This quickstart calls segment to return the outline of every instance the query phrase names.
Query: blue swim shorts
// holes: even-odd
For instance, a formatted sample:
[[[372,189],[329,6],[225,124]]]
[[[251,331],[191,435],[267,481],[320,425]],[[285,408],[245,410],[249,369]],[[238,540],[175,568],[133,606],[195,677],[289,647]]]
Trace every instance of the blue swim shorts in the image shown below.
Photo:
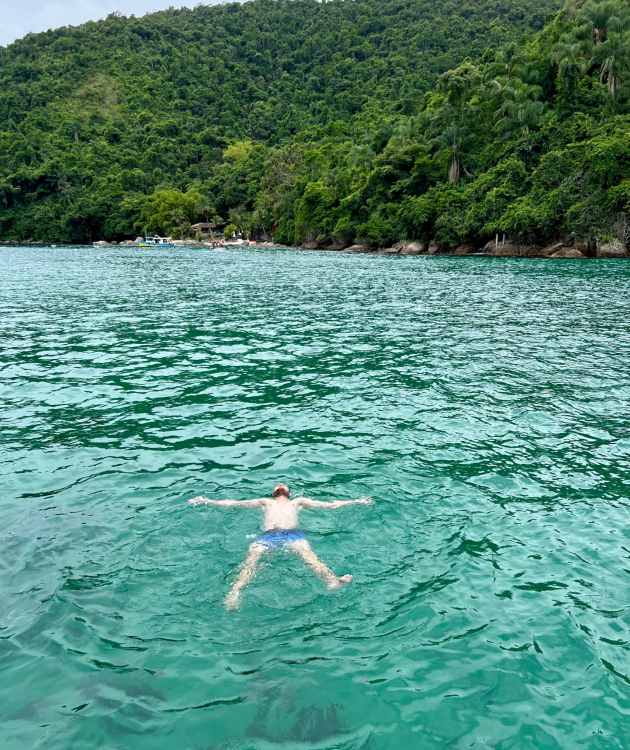
[[[263,532],[256,536],[255,542],[263,545],[271,549],[280,549],[297,541],[305,540],[305,531],[300,529],[272,529]]]

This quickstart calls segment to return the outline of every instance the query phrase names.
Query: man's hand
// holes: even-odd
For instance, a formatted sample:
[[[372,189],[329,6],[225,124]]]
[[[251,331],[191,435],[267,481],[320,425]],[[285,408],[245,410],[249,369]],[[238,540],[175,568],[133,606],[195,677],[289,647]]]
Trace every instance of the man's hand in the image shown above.
[[[207,504],[212,502],[202,496],[198,496],[188,501],[190,504],[194,506],[202,504]]]
[[[374,502],[373,498],[366,496],[362,496],[362,497],[354,501],[356,503],[370,505],[368,504],[373,504]]]

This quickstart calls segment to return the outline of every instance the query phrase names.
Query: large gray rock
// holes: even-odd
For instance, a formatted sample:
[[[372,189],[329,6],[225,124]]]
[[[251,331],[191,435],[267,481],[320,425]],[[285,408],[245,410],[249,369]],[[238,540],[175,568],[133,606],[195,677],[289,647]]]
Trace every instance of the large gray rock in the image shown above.
[[[547,257],[554,258],[582,258],[584,257],[583,253],[579,250],[575,248],[568,247],[564,247]]]
[[[564,242],[558,242],[547,246],[539,251],[539,255],[542,257],[549,257],[556,253],[566,246]]]
[[[574,246],[577,249],[585,256],[589,256],[589,243],[585,241],[581,242],[576,242]]]
[[[416,242],[411,242],[413,243],[404,244],[400,250],[400,254],[420,254],[424,252],[424,244]],[[394,247],[398,247],[395,244]],[[401,244],[400,242],[396,244]]]
[[[382,254],[387,255],[400,254],[401,251],[397,248],[395,247],[392,247],[388,248],[380,248],[375,251],[376,254]]]
[[[491,255],[498,257],[513,257],[521,255],[521,251],[519,245],[514,245],[510,242],[506,242],[505,244],[500,244],[496,247],[493,247],[491,251]]]
[[[523,245],[506,241],[506,244],[500,244],[495,248],[492,249],[490,255],[497,257],[530,257],[540,254],[540,249],[534,246]]]
[[[611,242],[597,247],[596,252],[596,258],[610,258],[627,257],[628,255],[625,247],[621,243],[615,242]]]
[[[510,239],[501,235],[497,245],[496,238],[487,242],[483,248],[483,252],[498,257],[502,257],[523,256],[530,255],[532,250],[538,251],[538,248],[521,244]]]
[[[346,248],[346,252],[365,253],[370,252],[370,248],[366,245],[357,244]]]
[[[496,246],[495,242],[495,239],[491,239],[493,240],[488,241],[483,248],[483,252],[487,253],[491,253],[495,248]]]

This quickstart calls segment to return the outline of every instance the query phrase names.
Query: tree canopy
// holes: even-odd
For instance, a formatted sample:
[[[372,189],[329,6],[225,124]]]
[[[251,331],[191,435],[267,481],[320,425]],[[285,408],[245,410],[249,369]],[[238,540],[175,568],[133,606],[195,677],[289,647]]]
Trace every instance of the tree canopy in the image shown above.
[[[194,221],[211,216],[223,227],[272,234],[277,241],[386,244],[404,238],[456,243],[482,239],[500,231],[523,239],[540,241],[570,233],[580,237],[612,233],[630,198],[627,182],[630,61],[630,19],[627,0],[585,1],[559,11],[555,0],[363,0],[253,0],[249,2],[164,11],[137,18],[112,14],[104,21],[29,35],[0,51],[0,237],[57,241],[121,240],[143,230],[183,235]]]
[[[161,231],[165,234],[177,233],[183,239],[194,220],[205,208],[205,199],[195,188],[191,188],[187,193],[174,189],[157,191],[142,203],[139,211],[140,217],[135,226],[139,227],[146,233]]]

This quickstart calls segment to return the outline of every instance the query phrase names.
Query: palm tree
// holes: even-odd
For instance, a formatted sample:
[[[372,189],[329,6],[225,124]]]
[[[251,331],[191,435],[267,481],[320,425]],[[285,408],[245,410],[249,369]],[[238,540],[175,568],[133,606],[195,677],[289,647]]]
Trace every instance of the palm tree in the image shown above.
[[[214,207],[206,196],[201,195],[195,207],[196,211],[200,214],[204,216],[206,223],[210,223],[209,220],[209,215],[215,213],[215,209]]]
[[[494,118],[498,120],[495,127],[498,131],[508,135],[520,130],[526,136],[529,132],[530,128],[534,127],[538,122],[545,105],[538,100],[542,92],[541,87],[524,83],[518,78],[510,78],[503,84],[497,80],[490,82],[492,86],[501,93],[503,101]]]
[[[609,2],[596,3],[592,0],[588,0],[585,4],[575,12],[576,19],[580,25],[580,34],[589,38],[594,45],[599,45],[603,39],[608,18],[613,15],[613,3]]]
[[[349,154],[348,160],[351,167],[367,168],[374,158],[375,156],[374,151],[367,145],[358,145],[354,144]]]
[[[185,214],[181,208],[176,208],[170,211],[170,217],[179,230],[180,236],[180,240],[184,240],[184,232],[190,225]]]
[[[497,130],[502,133],[509,134],[519,131],[524,135],[528,135],[531,129],[537,125],[544,108],[544,103],[536,101],[526,100],[521,102],[507,101],[502,109],[506,116],[501,119],[497,124]]]
[[[588,1],[574,14],[580,26],[576,35],[566,35],[554,47],[550,56],[551,61],[558,65],[558,76],[570,87],[576,83],[577,79],[587,68],[585,53],[591,51],[589,66],[600,65],[600,84],[606,79],[608,92],[614,99],[618,84],[630,71],[630,10],[625,3],[607,1],[599,3]]]
[[[401,149],[413,145],[420,145],[424,140],[424,132],[428,124],[426,118],[416,117],[409,117],[407,120],[399,124],[389,142],[389,146],[394,146]]]
[[[575,87],[580,76],[583,75],[586,69],[586,59],[584,55],[584,43],[574,37],[567,35],[553,47],[550,57],[551,62],[558,66],[558,77],[565,85],[570,90]]]
[[[519,60],[515,56],[511,62],[510,77],[515,77],[519,79],[524,83],[532,85],[536,85],[541,76],[540,70],[535,62],[526,62]]]
[[[588,0],[575,14],[576,19],[580,25],[580,31],[581,35],[588,37],[592,44],[596,47],[603,43],[610,32],[624,30],[628,25],[630,13],[625,3],[615,2],[608,0],[598,3],[593,0]]]
[[[607,39],[596,48],[593,60],[601,63],[600,76],[600,84],[607,78],[607,90],[614,99],[617,83],[630,72],[630,33],[622,34],[614,32],[609,34]]]
[[[369,139],[369,144],[373,151],[377,153],[383,150],[391,138],[394,134],[394,126],[389,122],[383,122],[378,127],[371,135]]]
[[[72,186],[68,179],[68,173],[64,170],[57,175],[57,190],[60,195],[60,203],[66,207],[68,207],[72,201]]]
[[[230,224],[236,227],[237,231],[242,232],[248,239],[250,235],[252,227],[252,216],[240,206],[239,208],[230,210],[229,215]]]
[[[270,226],[270,212],[263,205],[258,205],[252,214],[251,222],[254,227],[262,227],[264,240],[266,241],[268,234],[265,225]]]
[[[444,154],[449,154],[449,164],[447,176],[448,181],[457,184],[461,176],[462,162],[462,156],[467,144],[471,139],[470,130],[466,127],[460,127],[456,125],[451,125],[440,135],[432,143],[438,147],[437,157]]]
[[[67,123],[67,127],[69,131],[73,136],[75,143],[79,143],[79,134],[80,122],[78,118],[72,117]]]

